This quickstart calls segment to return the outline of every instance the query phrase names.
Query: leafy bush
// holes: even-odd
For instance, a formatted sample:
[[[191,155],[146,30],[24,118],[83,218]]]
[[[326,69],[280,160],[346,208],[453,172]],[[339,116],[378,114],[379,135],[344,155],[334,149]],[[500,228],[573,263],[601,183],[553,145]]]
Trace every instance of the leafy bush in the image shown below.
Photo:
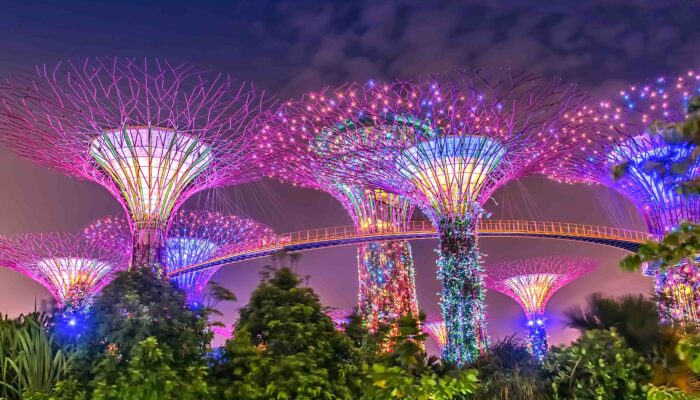
[[[614,330],[592,330],[586,332],[569,347],[553,348],[545,360],[544,367],[549,377],[554,399],[590,400],[621,399],[633,400],[645,398],[651,376],[651,368],[637,352],[627,346],[621,336]]]
[[[11,320],[5,316],[0,319],[0,398],[12,400],[50,392],[58,381],[66,377],[72,365],[74,358],[74,351],[60,347],[53,334],[49,333],[49,319],[45,316],[34,313]]]
[[[474,364],[473,367],[478,370],[482,383],[481,388],[476,398],[480,400],[535,400],[542,399],[547,390],[541,366],[528,350],[526,344],[522,341],[513,337],[509,337],[493,344]]]

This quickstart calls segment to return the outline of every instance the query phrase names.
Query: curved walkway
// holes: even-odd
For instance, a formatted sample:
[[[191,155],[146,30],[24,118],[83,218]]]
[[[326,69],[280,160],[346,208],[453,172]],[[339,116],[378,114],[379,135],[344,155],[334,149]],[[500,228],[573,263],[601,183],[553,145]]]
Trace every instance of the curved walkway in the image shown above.
[[[261,241],[241,250],[234,250],[229,254],[203,263],[190,266],[171,272],[170,277],[231,263],[268,256],[280,251],[297,251],[386,240],[405,240],[436,238],[437,233],[430,221],[412,221],[405,229],[379,232],[358,232],[354,226],[347,226],[313,229],[277,235],[276,239],[271,242]],[[517,237],[558,239],[590,242],[622,249],[628,251],[636,251],[643,242],[654,238],[649,233],[617,228],[581,224],[516,220],[482,220],[479,225],[479,237]]]

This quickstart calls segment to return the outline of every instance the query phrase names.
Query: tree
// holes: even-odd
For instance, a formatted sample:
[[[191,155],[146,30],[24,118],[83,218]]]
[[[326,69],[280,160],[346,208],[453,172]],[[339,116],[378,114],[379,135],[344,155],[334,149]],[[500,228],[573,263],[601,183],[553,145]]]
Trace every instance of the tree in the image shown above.
[[[462,370],[452,366],[445,367],[437,363],[437,358],[428,357],[423,349],[426,336],[418,326],[424,317],[417,320],[411,316],[400,317],[396,322],[396,333],[390,340],[393,347],[393,352],[385,352],[372,363],[363,365],[367,376],[366,395],[368,399],[377,400],[391,400],[395,399],[416,400],[448,400],[475,393],[478,387],[477,370]]]
[[[646,398],[651,372],[643,357],[626,345],[624,339],[614,330],[592,330],[586,332],[569,347],[552,348],[543,365],[550,381],[554,399],[594,400],[611,399],[641,400]]]
[[[273,399],[358,399],[362,397],[360,359],[349,338],[335,328],[334,323],[326,314],[316,294],[310,288],[299,287],[300,278],[287,268],[282,268],[264,276],[263,281],[253,293],[249,302],[240,312],[240,317],[235,327],[234,338],[226,342],[221,361],[212,368],[217,384],[217,398],[242,400]]]
[[[78,363],[71,376],[59,385],[52,395],[51,399],[113,399],[122,398],[123,393],[130,393],[129,399],[184,399],[204,398],[208,390],[206,382],[208,374],[206,367],[206,356],[212,336],[208,328],[208,309],[192,309],[187,305],[184,293],[158,277],[147,268],[137,270],[120,273],[113,282],[106,286],[93,305],[84,323],[83,333],[76,340],[78,351]]]
[[[482,384],[476,398],[480,400],[538,400],[543,398],[547,390],[544,380],[543,371],[539,363],[532,355],[524,342],[513,337],[508,337],[491,345],[486,353],[477,359],[473,367],[479,371]]]
[[[598,292],[588,297],[586,310],[577,305],[565,311],[568,326],[576,329],[583,333],[592,330],[608,330],[615,329],[624,340],[628,346],[645,356],[651,355],[659,342],[659,327],[657,307],[655,303],[641,295],[626,295],[616,298],[605,298]]]

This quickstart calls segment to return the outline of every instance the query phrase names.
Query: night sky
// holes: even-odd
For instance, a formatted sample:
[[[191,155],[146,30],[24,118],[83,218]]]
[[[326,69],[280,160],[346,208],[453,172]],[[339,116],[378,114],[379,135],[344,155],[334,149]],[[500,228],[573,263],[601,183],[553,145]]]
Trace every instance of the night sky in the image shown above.
[[[543,5],[541,1],[426,2],[422,1],[239,1],[233,2],[171,0],[166,2],[128,1],[117,2],[37,1],[3,4],[0,13],[0,77],[8,77],[37,65],[90,56],[156,57],[229,73],[283,99],[299,96],[304,92],[347,82],[402,78],[465,68],[509,67],[558,77],[580,84],[594,96],[609,97],[623,84],[649,80],[664,74],[672,77],[700,64],[700,3],[693,1],[560,1],[558,5]],[[96,184],[75,180],[20,159],[0,147],[0,234],[52,231],[77,231],[96,218],[122,212],[116,200]],[[486,206],[496,217],[598,224],[644,230],[644,224],[626,201],[605,189],[555,184],[533,176],[500,190]],[[624,252],[591,244],[539,239],[481,239],[486,263],[550,255],[590,255],[600,260],[599,270],[561,289],[549,302],[551,341],[556,344],[571,340],[576,333],[562,327],[562,311],[596,291],[611,295],[633,292],[651,293],[651,281],[637,274],[620,272],[617,263]],[[264,180],[244,187],[220,189],[194,197],[184,207],[211,207],[252,217],[280,232],[351,224],[351,220],[330,195]],[[350,308],[357,302],[356,250],[351,246],[305,252],[295,268],[331,307]],[[0,311],[14,315],[30,311],[50,295],[39,285],[13,271],[0,269]],[[431,314],[438,311],[434,240],[413,241],[420,308]],[[229,323],[258,281],[260,268],[272,261],[263,259],[224,267],[214,279],[236,292],[239,302],[221,306]],[[519,332],[525,319],[517,303],[499,293],[487,294],[489,331],[494,338]]]

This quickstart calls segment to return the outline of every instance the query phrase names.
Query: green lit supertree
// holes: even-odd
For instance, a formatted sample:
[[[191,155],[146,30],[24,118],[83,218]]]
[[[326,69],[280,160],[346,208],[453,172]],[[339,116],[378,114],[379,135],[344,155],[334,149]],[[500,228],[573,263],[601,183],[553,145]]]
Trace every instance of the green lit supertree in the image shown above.
[[[488,74],[462,72],[457,76],[387,84],[350,85],[307,95],[294,113],[282,107],[262,131],[264,136],[277,139],[282,161],[294,165],[299,163],[339,178],[345,183],[401,195],[420,207],[438,229],[440,242],[438,279],[442,282],[441,305],[448,335],[443,357],[460,365],[473,360],[487,347],[485,318],[483,272],[478,245],[477,223],[485,214],[483,206],[496,189],[523,176],[540,171],[560,150],[560,142],[573,135],[562,115],[576,107],[582,95],[572,87],[527,74],[512,75],[499,70]],[[282,168],[274,172],[280,176],[294,176],[294,168]]]

